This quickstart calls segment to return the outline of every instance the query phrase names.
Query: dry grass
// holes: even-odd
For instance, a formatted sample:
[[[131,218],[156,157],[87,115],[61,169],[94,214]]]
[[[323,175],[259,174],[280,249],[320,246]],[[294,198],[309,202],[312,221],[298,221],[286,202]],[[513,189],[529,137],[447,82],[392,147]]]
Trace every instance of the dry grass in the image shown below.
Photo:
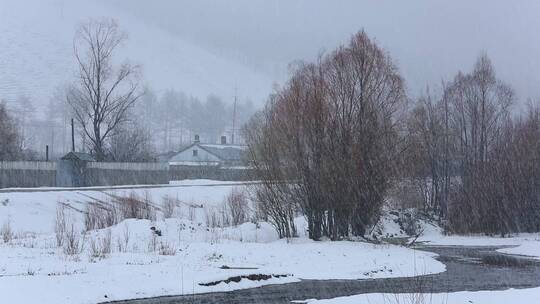
[[[152,237],[149,242],[148,247],[148,252],[156,252],[158,248],[158,244],[159,244],[157,235],[153,234],[152,233]]]
[[[117,237],[117,246],[118,252],[124,252],[128,250],[129,241],[131,237],[129,227],[126,222],[123,232],[122,236]]]
[[[63,203],[58,203],[57,206],[54,227],[54,232],[55,232],[57,248],[63,246],[65,235],[67,229],[65,206]]]
[[[162,205],[161,207],[164,219],[165,218],[172,218],[174,215],[176,208],[180,207],[180,202],[178,198],[173,198],[167,195],[163,197],[162,201]]]
[[[196,212],[196,208],[195,208],[192,203],[190,206],[189,204],[188,215],[188,219],[193,222],[195,219]]]
[[[149,195],[147,194],[144,199],[139,197],[132,191],[129,196],[125,197],[116,197],[115,203],[119,206],[121,217],[123,219],[128,219],[132,218],[139,219],[147,219],[153,221],[156,219],[156,209],[153,204]]]
[[[85,227],[86,231],[107,228],[117,224],[125,219],[147,219],[153,221],[156,219],[156,208],[148,196],[142,199],[133,192],[126,196],[117,196],[111,195],[111,200],[106,202],[96,199],[90,202],[88,202],[85,213]]]
[[[0,234],[4,243],[9,243],[14,237],[14,233],[12,229],[10,220],[8,218],[3,224],[0,230]]]
[[[176,255],[177,250],[176,249],[173,245],[168,243],[169,242],[161,242],[159,247],[158,254],[161,255],[172,256]]]
[[[118,223],[119,217],[117,209],[114,205],[104,206],[96,202],[91,202],[86,205],[85,220],[85,227],[86,231],[101,229],[105,228],[110,227]]]
[[[81,253],[84,247],[84,236],[77,232],[74,224],[70,222],[67,226],[63,243],[63,251],[65,255],[72,256],[77,255]]]
[[[93,258],[97,258],[101,259],[105,258],[111,253],[112,245],[112,240],[111,231],[107,230],[104,236],[99,236],[90,240],[90,257]]]

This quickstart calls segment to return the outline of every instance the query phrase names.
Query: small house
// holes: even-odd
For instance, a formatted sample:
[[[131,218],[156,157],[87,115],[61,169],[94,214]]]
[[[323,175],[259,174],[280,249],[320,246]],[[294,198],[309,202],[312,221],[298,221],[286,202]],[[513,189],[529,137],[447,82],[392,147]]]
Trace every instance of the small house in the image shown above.
[[[69,152],[60,159],[63,160],[77,161],[84,162],[94,162],[96,161],[94,157],[90,154],[89,153],[77,152]]]
[[[201,143],[198,136],[195,136],[195,140],[192,144],[173,155],[169,160],[169,166],[206,166],[227,168],[238,168],[247,167],[247,146],[243,145],[237,145],[227,144],[225,135],[221,139],[221,144],[209,144]]]
[[[63,156],[57,163],[56,185],[60,187],[82,187],[88,185],[86,184],[85,171],[88,163],[92,163],[96,161],[94,157],[88,153],[76,152],[72,151]]]

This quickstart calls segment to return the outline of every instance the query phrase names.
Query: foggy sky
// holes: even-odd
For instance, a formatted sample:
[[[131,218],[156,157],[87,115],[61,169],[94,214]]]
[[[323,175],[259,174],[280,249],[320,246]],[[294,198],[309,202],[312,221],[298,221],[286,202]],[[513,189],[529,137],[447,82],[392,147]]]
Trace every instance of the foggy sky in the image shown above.
[[[469,71],[478,55],[485,51],[492,59],[499,77],[513,85],[520,100],[540,97],[540,1],[466,0],[443,1],[433,0],[401,1],[376,0],[369,1],[349,0],[166,0],[0,0],[0,98],[15,99],[21,95],[28,95],[39,104],[43,104],[52,97],[55,88],[73,80],[75,63],[72,52],[72,41],[77,25],[88,18],[109,17],[117,19],[122,29],[128,31],[129,39],[125,49],[119,50],[118,57],[130,59],[142,65],[145,80],[151,88],[160,93],[172,88],[200,98],[216,94],[231,103],[236,86],[241,99],[250,99],[261,106],[274,85],[284,83],[288,77],[288,65],[295,60],[313,60],[320,54],[348,41],[352,34],[363,29],[391,54],[407,82],[408,93],[415,97],[427,86],[436,87],[444,80],[450,80],[459,71]]]
[[[408,83],[409,93],[416,96],[426,85],[437,86],[443,79],[448,80],[459,70],[469,71],[477,56],[484,50],[490,56],[500,77],[509,82],[515,87],[519,98],[540,97],[540,2],[535,0],[521,1],[484,0],[480,1],[459,0],[455,1],[382,1],[264,0],[243,0],[225,1],[217,0],[189,1],[167,0],[152,2],[145,0],[131,0],[142,5],[126,5],[126,0],[112,0],[138,17],[151,21],[172,32],[217,54],[248,65],[270,76],[273,81],[282,82],[287,78],[287,63],[297,59],[312,59],[322,51],[329,50],[347,41],[354,32],[364,29],[387,49],[398,64]]]

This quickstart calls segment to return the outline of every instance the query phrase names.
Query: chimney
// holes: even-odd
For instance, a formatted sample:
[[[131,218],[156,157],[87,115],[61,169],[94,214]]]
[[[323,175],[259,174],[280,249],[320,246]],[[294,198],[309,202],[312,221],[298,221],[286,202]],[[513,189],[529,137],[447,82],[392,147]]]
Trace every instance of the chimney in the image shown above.
[[[226,136],[221,136],[221,145],[226,145],[227,143],[227,141]]]
[[[194,143],[200,143],[200,139],[199,135],[195,135],[194,138]]]

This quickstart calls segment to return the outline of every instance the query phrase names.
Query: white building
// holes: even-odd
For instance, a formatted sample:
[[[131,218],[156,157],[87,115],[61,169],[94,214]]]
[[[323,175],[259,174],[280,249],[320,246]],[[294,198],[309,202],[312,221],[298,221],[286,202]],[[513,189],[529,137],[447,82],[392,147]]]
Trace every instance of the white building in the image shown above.
[[[226,138],[222,136],[221,144],[208,144],[200,143],[198,135],[195,139],[194,143],[178,152],[169,159],[169,165],[174,166],[208,166],[231,167],[247,167],[247,146],[241,145],[232,145],[226,143]]]

